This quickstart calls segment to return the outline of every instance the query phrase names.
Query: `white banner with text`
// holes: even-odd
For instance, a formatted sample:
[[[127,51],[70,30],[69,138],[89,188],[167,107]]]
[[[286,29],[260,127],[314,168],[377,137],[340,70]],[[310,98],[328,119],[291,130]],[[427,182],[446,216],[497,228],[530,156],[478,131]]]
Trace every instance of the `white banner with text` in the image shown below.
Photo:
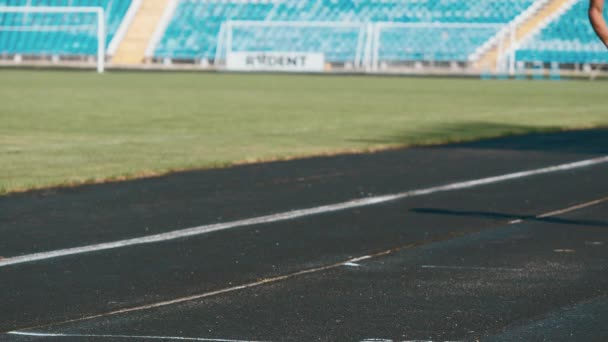
[[[238,71],[274,71],[297,72],[320,72],[324,71],[324,54],[320,53],[277,52],[230,52],[227,54],[226,65],[227,70]]]

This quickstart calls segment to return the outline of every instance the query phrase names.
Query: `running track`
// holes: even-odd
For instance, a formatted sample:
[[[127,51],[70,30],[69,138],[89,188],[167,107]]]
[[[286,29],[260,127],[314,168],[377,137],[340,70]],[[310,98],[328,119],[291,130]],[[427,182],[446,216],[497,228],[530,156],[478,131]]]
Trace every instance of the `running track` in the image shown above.
[[[0,341],[135,341],[140,340],[269,341],[546,340],[608,341],[608,141],[608,129],[591,130],[504,138],[472,143],[241,166],[220,170],[186,172],[153,179],[32,192],[0,197]]]

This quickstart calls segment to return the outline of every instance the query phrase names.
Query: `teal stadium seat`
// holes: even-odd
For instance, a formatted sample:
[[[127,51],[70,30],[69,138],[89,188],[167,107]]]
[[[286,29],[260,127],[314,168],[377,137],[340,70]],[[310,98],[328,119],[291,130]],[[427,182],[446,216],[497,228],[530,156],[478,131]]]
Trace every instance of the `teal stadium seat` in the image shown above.
[[[58,14],[16,13],[0,12],[0,55],[47,55],[78,56],[95,55],[97,51],[96,24],[96,15],[83,13],[73,14]],[[0,0],[0,6],[99,6],[104,8],[106,13],[106,47],[110,43],[130,5],[132,0]],[[46,25],[50,30],[32,31],[30,29]],[[66,30],[58,30],[58,26],[64,26]]]
[[[563,63],[604,63],[608,62],[608,55],[604,46],[597,38],[587,19],[588,0],[578,0],[573,6],[562,15],[551,22],[543,29],[538,32],[521,47],[516,53],[516,60],[526,62],[543,62],[548,63],[552,62]]]
[[[534,0],[478,0],[472,1],[454,0],[244,0],[180,0],[175,13],[153,55],[158,58],[189,59],[214,59],[218,35],[222,23],[228,20],[267,21],[313,21],[355,23],[386,22],[405,23],[479,23],[506,24],[531,5]],[[431,30],[427,32],[414,32],[405,39],[402,31],[388,30],[381,38],[380,57],[386,60],[421,60],[430,58],[439,61],[464,60],[481,45],[495,34],[499,28],[483,29],[459,28],[450,32],[452,38],[448,47],[444,41],[436,39],[438,32]],[[314,33],[309,29],[298,40],[290,39],[297,28],[265,29],[234,31],[233,51],[252,49],[252,43],[266,42],[263,46],[256,45],[256,51],[324,51],[327,61],[336,62],[352,61],[358,33],[354,30],[338,29],[330,35],[330,28],[320,28]],[[432,55],[417,53],[422,50],[433,51]],[[459,41],[458,37],[468,37]]]
[[[178,0],[177,8],[167,28],[155,49],[154,56],[161,59],[165,58],[194,60],[214,58],[220,26],[228,20],[240,20],[270,22],[315,21],[349,23],[472,23],[505,25],[532,4],[535,0],[478,0],[474,1],[452,0]],[[0,13],[0,55],[63,55],[70,56],[95,55],[97,46],[95,31],[91,26],[95,21],[93,14],[34,14]],[[419,30],[412,28],[388,28],[381,32],[379,56],[382,61],[466,61],[470,55],[497,32],[499,28],[443,28]],[[587,0],[578,0],[573,6],[534,35],[516,53],[516,60],[567,63],[607,63],[608,59],[605,49],[595,36],[587,21]],[[305,35],[298,31],[304,29],[291,27],[235,29],[233,33],[233,50],[324,52],[329,62],[353,61],[359,36],[359,30],[344,28],[307,28]],[[109,45],[130,5],[132,0],[0,0],[0,6],[102,6],[106,11],[107,34],[105,43]],[[71,28],[67,30],[28,31],[20,29],[35,26],[55,27],[62,25]],[[79,30],[82,25],[90,28]]]

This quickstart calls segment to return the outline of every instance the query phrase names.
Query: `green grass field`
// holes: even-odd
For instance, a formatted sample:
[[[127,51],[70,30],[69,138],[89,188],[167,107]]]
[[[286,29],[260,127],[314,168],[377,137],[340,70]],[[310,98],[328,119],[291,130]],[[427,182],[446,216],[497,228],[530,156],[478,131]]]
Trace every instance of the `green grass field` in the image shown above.
[[[393,146],[467,140],[517,133],[608,125],[606,84],[585,81],[539,82],[525,81],[482,81],[478,80],[289,75],[253,75],[186,73],[109,73],[102,75],[85,72],[0,70],[0,193],[43,187],[153,175],[175,170],[224,166],[232,163],[381,148]]]

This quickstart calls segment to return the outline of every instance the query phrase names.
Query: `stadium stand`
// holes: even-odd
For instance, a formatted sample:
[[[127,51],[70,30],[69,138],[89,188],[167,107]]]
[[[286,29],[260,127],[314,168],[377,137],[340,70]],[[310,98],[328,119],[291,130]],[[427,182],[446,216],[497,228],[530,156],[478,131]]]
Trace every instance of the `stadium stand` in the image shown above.
[[[226,56],[226,30],[230,32],[230,51],[269,52],[323,52],[326,62],[346,65],[352,63],[359,67],[396,65],[453,66],[482,70],[490,66],[505,65],[504,58],[514,63],[509,53],[516,45],[515,61],[572,64],[608,62],[603,45],[597,39],[587,21],[587,0],[286,0],[146,0],[142,3],[135,0],[0,0],[0,6],[102,6],[106,12],[106,46],[111,46],[112,39],[116,36],[111,53],[114,65],[136,65],[152,61],[174,62],[179,61],[207,63]],[[89,56],[95,54],[97,48],[94,14],[29,14],[0,12],[0,57],[9,60],[14,56]]]
[[[516,60],[529,62],[586,63],[608,63],[608,56],[603,45],[597,38],[588,22],[587,16],[588,0],[577,0],[562,14],[544,23],[539,31],[528,39],[516,53]]]
[[[532,4],[534,0],[479,0],[473,1],[451,0],[430,0],[426,1],[396,0],[377,1],[369,0],[314,0],[310,1],[290,0],[180,0],[172,19],[154,53],[155,58],[194,59],[214,59],[218,36],[222,23],[228,20],[239,20],[273,22],[288,22],[311,21],[353,23],[383,22],[396,23],[437,23],[506,24]],[[498,29],[460,27],[453,31],[435,27],[428,30],[404,31],[398,28],[387,29],[386,34],[380,38],[381,49],[379,53],[386,59],[404,59],[413,60],[432,59],[441,61],[464,60],[481,44],[495,34]],[[345,61],[353,58],[358,33],[342,31],[335,35],[340,39],[323,40],[318,38],[331,36],[326,27],[314,33],[309,28],[301,36],[305,39],[295,39],[284,30],[269,30],[261,28],[257,31],[251,29],[241,37],[235,33],[233,44],[234,51],[251,49],[252,42],[273,42],[256,48],[263,51],[281,50],[288,51],[323,51],[330,61]]]
[[[46,13],[14,13],[0,12],[0,54],[5,55],[21,54],[26,55],[52,55],[71,56],[94,55],[97,49],[96,31],[94,27],[96,18],[94,14],[78,13],[67,14],[63,13],[52,14]],[[131,0],[0,0],[0,6],[99,6],[105,8],[106,18],[106,46],[109,45],[131,3]]]

